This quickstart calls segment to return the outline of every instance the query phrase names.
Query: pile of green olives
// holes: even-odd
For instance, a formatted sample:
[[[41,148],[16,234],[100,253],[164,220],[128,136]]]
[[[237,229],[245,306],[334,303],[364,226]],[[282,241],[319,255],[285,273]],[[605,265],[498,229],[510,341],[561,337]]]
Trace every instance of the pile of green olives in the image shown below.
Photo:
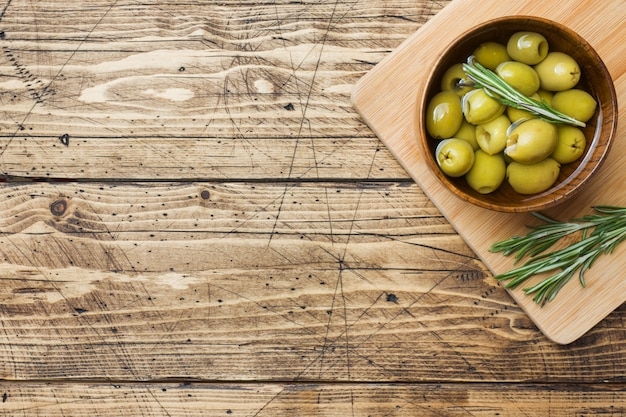
[[[471,188],[482,194],[492,193],[506,180],[517,193],[533,194],[545,191],[555,183],[562,165],[571,163],[582,157],[586,144],[585,135],[580,128],[572,125],[551,123],[536,117],[529,112],[504,105],[479,88],[474,88],[461,63],[456,63],[446,70],[442,77],[440,91],[429,101],[425,116],[426,130],[432,138],[439,141],[435,151],[435,157],[441,170],[450,177],[464,177]],[[539,32],[521,31],[511,35],[506,44],[494,41],[481,43],[472,53],[477,62],[489,69],[522,94],[545,102],[557,110],[582,122],[587,122],[594,114],[597,104],[595,99],[586,91],[578,87],[582,71],[574,58],[564,53],[550,50],[547,39]]]

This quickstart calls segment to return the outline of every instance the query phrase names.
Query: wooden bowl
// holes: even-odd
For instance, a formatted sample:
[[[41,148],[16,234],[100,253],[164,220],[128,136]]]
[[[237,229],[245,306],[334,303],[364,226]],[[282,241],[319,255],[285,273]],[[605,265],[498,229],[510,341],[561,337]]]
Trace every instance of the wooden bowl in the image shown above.
[[[509,16],[485,22],[463,34],[443,51],[426,82],[426,87],[418,100],[416,119],[417,133],[425,159],[429,167],[442,184],[463,200],[484,208],[504,212],[523,212],[538,211],[559,204],[576,194],[598,170],[606,156],[614,136],[617,124],[617,98],[611,77],[600,57],[586,41],[574,32],[560,24],[546,19],[527,16]],[[545,36],[549,43],[550,51],[559,51],[570,55],[578,62],[582,72],[581,80],[576,88],[581,88],[590,93],[598,103],[596,112],[583,129],[587,140],[585,152],[579,160],[562,166],[558,179],[553,186],[544,192],[531,195],[523,195],[515,192],[505,179],[499,189],[489,194],[481,194],[470,188],[464,178],[452,178],[445,175],[438,166],[434,157],[438,141],[429,137],[425,128],[424,115],[429,101],[440,89],[441,78],[446,69],[456,63],[465,62],[467,58],[477,46],[486,41],[497,41],[505,45],[512,34],[521,30],[539,32]]]

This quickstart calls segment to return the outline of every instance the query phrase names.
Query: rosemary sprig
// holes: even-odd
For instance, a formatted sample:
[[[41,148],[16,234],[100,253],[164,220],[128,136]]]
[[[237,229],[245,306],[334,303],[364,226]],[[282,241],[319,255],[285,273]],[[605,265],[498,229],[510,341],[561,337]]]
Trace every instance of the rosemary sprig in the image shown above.
[[[486,93],[503,104],[508,106],[527,111],[549,122],[570,124],[581,127],[585,127],[585,123],[580,121],[557,110],[548,105],[544,100],[540,101],[524,95],[508,84],[494,72],[486,68],[476,61],[475,57],[472,54],[463,65],[464,70],[468,76],[474,83],[475,87],[484,89]]]
[[[525,236],[516,236],[492,245],[490,252],[501,252],[507,256],[515,254],[516,264],[525,258],[527,259],[523,265],[512,270],[495,276],[496,280],[507,281],[506,288],[515,288],[537,274],[553,272],[553,274],[534,285],[523,290],[528,295],[532,295],[535,302],[542,305],[553,300],[560,290],[578,270],[580,284],[585,287],[584,274],[602,254],[611,254],[620,242],[626,240],[626,207],[606,206],[594,206],[595,214],[573,219],[568,222],[561,222],[539,213],[532,213],[545,223],[535,226],[527,226],[532,230]],[[550,248],[564,237],[573,235],[580,232],[580,239],[563,248],[549,252]]]

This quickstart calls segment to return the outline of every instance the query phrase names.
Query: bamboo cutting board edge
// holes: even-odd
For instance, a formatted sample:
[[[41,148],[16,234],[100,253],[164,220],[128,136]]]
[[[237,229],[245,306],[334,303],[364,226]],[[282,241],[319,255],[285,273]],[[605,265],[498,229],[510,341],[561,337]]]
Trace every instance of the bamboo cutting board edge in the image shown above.
[[[612,47],[621,49],[613,53],[610,61],[604,60],[614,78],[620,103],[624,101],[624,69],[626,61],[621,44],[606,44],[612,35],[597,31],[597,27],[611,27],[620,33],[626,33],[624,19],[626,3],[618,1],[607,1],[594,6],[595,15],[580,18],[580,2],[573,0],[554,2],[503,2],[492,0],[482,2],[478,8],[471,0],[455,0],[430,20],[360,80],[353,90],[352,101],[360,115],[478,256],[494,274],[512,268],[512,260],[487,251],[490,244],[512,235],[526,233],[526,224],[532,222],[532,216],[492,212],[464,203],[441,186],[422,161],[413,130],[413,117],[419,92],[440,49],[465,30],[481,22],[505,15],[522,14],[540,16],[564,23],[583,35],[604,58],[602,51]],[[575,341],[626,300],[626,280],[618,280],[625,266],[614,259],[626,259],[624,248],[618,248],[609,261],[601,258],[587,276],[587,288],[583,290],[577,282],[570,282],[552,303],[540,308],[519,290],[509,290],[510,294],[544,334],[556,343],[567,344]],[[626,178],[619,170],[621,145],[614,145],[611,154],[598,175],[584,190],[571,201],[552,211],[565,216],[576,216],[586,213],[592,204],[620,204],[619,193],[606,193],[606,184],[620,185]],[[620,127],[615,137],[624,136],[624,129]],[[461,12],[465,18],[460,22],[456,17]],[[624,120],[623,108],[619,117]],[[625,37],[613,34],[616,39]]]

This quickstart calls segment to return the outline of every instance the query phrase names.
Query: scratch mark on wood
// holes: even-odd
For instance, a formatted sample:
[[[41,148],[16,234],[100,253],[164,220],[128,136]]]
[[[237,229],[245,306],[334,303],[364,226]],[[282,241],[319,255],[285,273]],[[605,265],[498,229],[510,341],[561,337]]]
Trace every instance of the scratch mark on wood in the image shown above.
[[[36,91],[32,85],[44,84],[24,66],[18,63],[13,57],[12,53],[6,45],[3,46],[4,51],[13,62],[19,75],[28,81],[29,89],[34,102],[26,112],[21,122],[13,133],[4,147],[0,152],[0,158],[2,157],[11,144],[32,114],[36,107],[44,102],[44,98],[55,93],[52,86],[85,43],[104,20],[116,6],[119,0],[114,0],[105,10],[105,11],[80,41],[76,47],[47,84],[42,87],[40,91]],[[11,2],[11,0],[9,0],[0,14],[0,24]],[[65,139],[63,134],[63,139],[59,138],[64,145],[69,145],[69,136]]]
[[[7,0],[6,4],[0,13],[0,22],[1,22],[5,15],[7,10],[10,5],[12,1],[13,0]]]

